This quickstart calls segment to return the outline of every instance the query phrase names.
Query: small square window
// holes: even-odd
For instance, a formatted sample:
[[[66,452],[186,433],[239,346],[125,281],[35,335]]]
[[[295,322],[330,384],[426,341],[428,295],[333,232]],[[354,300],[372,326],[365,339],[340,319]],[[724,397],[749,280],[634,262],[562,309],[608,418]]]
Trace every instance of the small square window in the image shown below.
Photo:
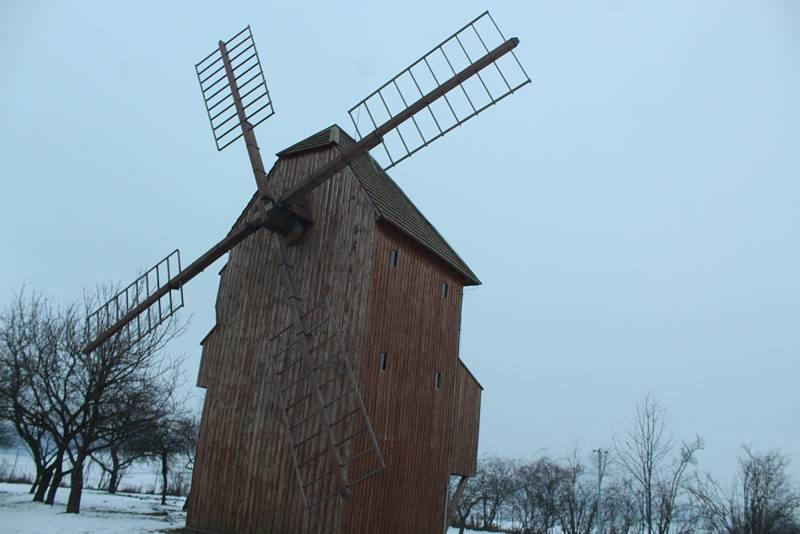
[[[398,264],[399,251],[397,249],[393,249],[390,253],[390,263],[393,268],[396,268]]]
[[[436,370],[434,380],[435,378],[435,387],[437,390],[440,389],[441,385],[441,372],[438,370]]]
[[[388,362],[388,353],[384,352],[380,352],[380,369],[381,371],[385,371],[387,370]]]
[[[449,287],[447,283],[443,283],[442,288],[442,294],[443,298],[447,298],[449,290]]]

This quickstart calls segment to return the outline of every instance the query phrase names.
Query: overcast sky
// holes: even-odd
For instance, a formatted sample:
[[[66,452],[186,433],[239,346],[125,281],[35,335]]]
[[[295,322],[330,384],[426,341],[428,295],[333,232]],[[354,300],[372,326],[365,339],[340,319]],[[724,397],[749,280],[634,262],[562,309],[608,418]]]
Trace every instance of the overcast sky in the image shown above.
[[[464,292],[461,356],[484,386],[480,451],[527,457],[542,449],[559,456],[578,441],[587,449],[610,445],[610,435],[624,427],[635,399],[651,390],[667,407],[677,436],[704,436],[701,466],[726,476],[740,443],[780,448],[794,457],[793,472],[800,476],[800,394],[797,356],[800,348],[800,243],[798,237],[800,186],[800,2],[787,1],[417,2],[255,2],[250,4],[154,2],[4,2],[0,6],[0,221],[4,261],[0,262],[0,294],[4,301],[25,283],[61,299],[78,298],[83,288],[108,279],[124,283],[178,246],[186,263],[224,235],[255,188],[243,146],[216,152],[192,66],[218,42],[251,24],[277,112],[257,131],[267,164],[278,150],[335,122],[350,130],[345,110],[488,6],[504,33],[520,37],[518,55],[535,82],[391,171],[393,177],[481,278],[484,285]],[[192,314],[191,329],[173,348],[186,355],[188,381],[194,381],[200,354],[198,343],[213,324],[213,306],[221,261],[187,286],[185,318]]]

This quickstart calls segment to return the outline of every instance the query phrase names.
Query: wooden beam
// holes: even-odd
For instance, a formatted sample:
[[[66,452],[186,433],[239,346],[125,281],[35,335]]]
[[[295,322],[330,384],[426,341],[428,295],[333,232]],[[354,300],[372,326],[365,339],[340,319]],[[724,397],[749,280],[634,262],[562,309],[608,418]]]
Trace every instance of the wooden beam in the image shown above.
[[[458,505],[466,488],[468,480],[468,476],[461,476],[453,495],[450,499],[446,511],[444,533],[446,534],[452,521],[455,517]]]
[[[247,237],[262,228],[259,217],[255,222],[250,222],[229,234],[179,273],[174,276],[164,285],[127,313],[108,329],[104,331],[82,349],[83,354],[88,354],[99,347],[102,343],[121,331],[125,326],[172,290],[177,290]]]
[[[343,150],[338,157],[310,174],[295,190],[284,198],[287,203],[292,204],[329,179],[338,172],[350,164],[352,160],[357,158],[381,143],[383,137],[395,128],[468,79],[475,74],[515,48],[519,43],[519,38],[511,38],[483,56],[431,91],[365,136],[358,142]]]

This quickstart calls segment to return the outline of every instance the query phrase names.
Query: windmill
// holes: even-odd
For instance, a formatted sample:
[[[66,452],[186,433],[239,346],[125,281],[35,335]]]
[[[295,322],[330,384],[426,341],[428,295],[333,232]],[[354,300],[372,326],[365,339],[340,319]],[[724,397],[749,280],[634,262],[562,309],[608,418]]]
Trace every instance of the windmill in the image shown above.
[[[335,311],[338,303],[329,297],[310,303],[301,290],[291,249],[302,249],[308,233],[318,224],[307,200],[337,174],[364,161],[373,152],[384,172],[530,82],[513,51],[519,42],[517,38],[506,39],[488,12],[482,13],[348,110],[358,138],[337,144],[335,155],[296,179],[286,191],[277,192],[264,165],[254,129],[275,113],[250,26],[223,42],[195,66],[216,147],[221,151],[243,137],[257,187],[251,209],[229,234],[184,269],[177,249],[86,318],[91,341],[83,350],[88,354],[116,335],[124,335],[134,339],[146,335],[172,316],[183,304],[183,286],[212,263],[261,230],[269,232],[282,283],[282,292],[289,319],[287,326],[266,336],[258,357],[279,404],[283,435],[291,452],[292,466],[305,509],[310,509],[337,498],[347,503],[355,488],[387,467],[370,420]],[[437,370],[436,389],[442,379]],[[380,355],[384,367],[386,355]]]

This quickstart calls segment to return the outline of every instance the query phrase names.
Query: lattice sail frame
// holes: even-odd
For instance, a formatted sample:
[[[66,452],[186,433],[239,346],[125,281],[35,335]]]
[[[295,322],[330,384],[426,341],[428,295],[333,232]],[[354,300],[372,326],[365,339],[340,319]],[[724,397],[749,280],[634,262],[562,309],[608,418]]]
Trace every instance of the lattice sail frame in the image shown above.
[[[306,508],[314,507],[341,494],[336,482],[337,473],[343,473],[346,489],[350,488],[383,470],[385,464],[362,399],[352,367],[345,350],[339,325],[335,318],[330,301],[326,300],[305,313],[302,319],[309,324],[311,352],[314,370],[303,369],[302,356],[298,354],[299,344],[294,335],[294,325],[288,326],[270,338],[269,364],[271,368],[272,385],[276,390],[288,443],[291,448],[294,469]],[[324,424],[314,397],[316,392],[309,378],[309,372],[316,373],[323,400],[323,409],[327,414],[342,464],[333,458],[326,443]]]
[[[125,325],[122,330],[128,342],[134,343],[142,339],[171,317],[184,305],[182,285],[176,285],[173,281],[174,276],[181,272],[180,252],[176,249],[93,312],[86,318],[86,328],[87,338],[91,339],[122,319],[125,315],[162,288],[169,289],[161,297]]]
[[[471,21],[347,111],[360,140],[381,124],[392,118],[461,70],[472,64],[495,47],[507,41],[487,10]],[[479,71],[475,75],[448,92],[440,99],[425,107],[428,112],[419,112],[401,123],[382,139],[382,150],[374,150],[373,155],[385,169],[391,168],[458,126],[532,81],[512,50],[510,55],[505,55]]]
[[[217,48],[195,65],[197,75],[215,142],[217,149],[221,151],[242,136],[230,86],[224,66],[221,48]],[[235,78],[241,95],[250,129],[274,115],[274,109],[251,30],[249,25],[224,43],[232,64]]]

